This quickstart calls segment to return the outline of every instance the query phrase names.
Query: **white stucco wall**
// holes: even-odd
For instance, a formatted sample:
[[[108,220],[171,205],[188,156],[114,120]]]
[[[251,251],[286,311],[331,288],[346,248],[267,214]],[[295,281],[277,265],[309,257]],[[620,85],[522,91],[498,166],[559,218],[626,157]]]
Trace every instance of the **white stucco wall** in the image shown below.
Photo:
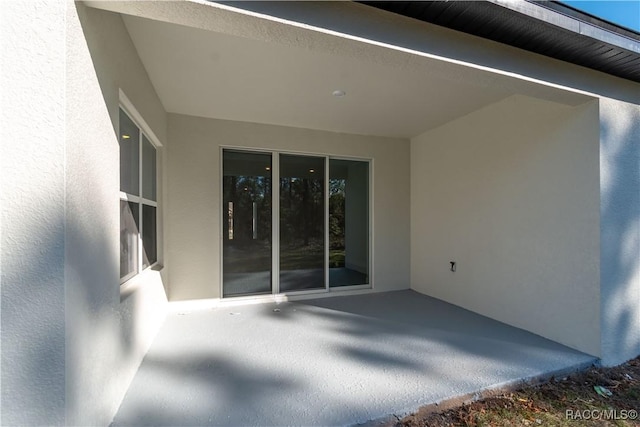
[[[599,98],[605,106],[601,120],[610,111],[632,111],[640,104],[640,84],[524,50],[350,2],[321,2],[312,4],[267,2],[238,3],[233,6],[277,18],[272,21],[249,18],[240,14],[228,14],[224,9],[211,6],[206,13],[203,6],[193,2],[176,13],[182,5],[170,2],[145,3],[97,2],[98,6],[159,20],[255,39],[314,49],[320,52],[340,53],[365,61],[378,61],[403,70],[409,69],[430,75],[440,75],[462,82],[472,82],[491,88],[499,87],[524,95],[574,106],[581,104],[586,97]],[[640,270],[640,255],[619,262],[621,240],[627,242],[623,252],[635,255],[629,236],[634,234],[630,219],[618,213],[603,216],[599,227],[604,233],[612,231],[610,243],[603,242],[600,251],[602,295],[636,291],[636,271]],[[601,339],[624,345],[610,344],[611,350],[603,349],[603,362],[608,363],[633,357],[638,353],[635,339],[637,328],[633,320],[640,317],[640,304],[628,305],[621,311],[620,298],[602,297],[601,313],[610,313],[613,320],[623,311],[628,321],[602,321]],[[639,192],[636,176],[637,165],[630,161],[612,161],[610,135],[624,133],[626,119],[609,119],[607,125],[601,124],[601,129],[607,128],[609,133],[600,132],[602,157],[599,170],[603,176],[631,176],[626,192]],[[627,211],[638,212],[640,204],[635,197],[625,198],[608,194],[603,180],[600,211],[610,213],[609,206],[628,207]],[[446,64],[452,62],[468,65],[452,69]],[[292,25],[283,29],[281,19],[290,21]],[[435,62],[420,58],[439,58]],[[631,135],[624,140],[634,140]],[[317,32],[309,31],[314,26]]]
[[[600,102],[600,134],[601,246],[601,309],[602,351],[603,363],[610,365],[619,364],[640,354],[640,106],[604,97]]]
[[[522,96],[513,96],[416,137],[411,141],[411,255],[411,287],[416,290],[538,334],[593,355],[600,355],[599,236],[598,110],[596,101],[574,108]],[[449,261],[457,261],[457,272],[449,272]]]
[[[20,426],[37,425],[60,425],[65,423],[65,289],[64,284],[65,182],[65,101],[64,84],[65,74],[64,3],[49,3],[45,1],[2,1],[0,5],[0,65],[1,69],[0,124],[0,205],[1,365],[1,381],[0,424]]]
[[[110,422],[125,392],[165,315],[167,304],[161,272],[147,271],[121,288],[119,284],[119,147],[117,139],[119,95],[121,89],[162,144],[166,141],[166,115],[119,15],[88,8],[81,4],[68,3],[67,20],[67,76],[66,180],[65,278],[66,292],[66,389],[67,425],[105,425]]]
[[[372,158],[374,198],[373,220],[374,252],[374,286],[376,291],[406,289],[409,285],[409,144],[407,140],[342,134],[304,129],[200,118],[170,114],[168,128],[168,196],[170,200],[167,217],[170,227],[168,231],[168,256],[171,261],[169,299],[177,300],[220,297],[220,145],[247,147]]]
[[[335,3],[325,6],[306,7],[300,4],[288,5],[281,3],[247,3],[246,8],[282,18],[366,39],[470,64],[474,67],[484,67],[525,79],[533,79],[548,87],[531,86],[524,94],[553,100],[557,93],[549,97],[549,84],[591,94],[600,100],[600,158],[599,171],[601,178],[600,209],[602,241],[599,254],[601,295],[600,316],[601,357],[604,364],[613,365],[640,355],[640,277],[640,225],[640,180],[638,120],[640,100],[640,83],[634,82],[492,41],[356,4],[345,6]],[[491,74],[485,75],[474,72],[463,79],[485,82],[489,87],[495,83]],[[366,49],[359,49],[355,54],[367,55]],[[412,188],[420,184],[412,179]]]
[[[374,158],[374,277],[376,290],[404,289],[409,282],[419,290],[602,357],[605,364],[619,363],[640,353],[640,264],[639,85],[517,49],[377,11],[361,14],[356,4],[353,15],[315,16],[319,23],[333,29],[593,93],[602,97],[599,102],[572,108],[521,97],[510,98],[407,141],[169,115],[168,119],[118,15],[87,8],[81,3],[36,1],[0,2],[1,125],[0,178],[1,391],[1,425],[107,425],[165,313],[164,283],[170,283],[171,299],[212,298],[219,297],[219,148],[221,144]],[[127,95],[162,143],[162,204],[168,217],[164,224],[164,270],[147,274],[121,294],[118,284],[118,178],[117,113],[119,89]],[[545,97],[556,89],[532,87],[527,94]],[[459,262],[457,273],[447,271],[450,258]],[[398,65],[409,63],[404,53],[392,57]],[[482,82],[492,85],[492,73],[482,71]],[[480,75],[474,69],[458,78]],[[281,32],[293,41],[296,32]]]
[[[1,270],[2,298],[2,425],[108,425],[166,311],[166,300],[159,272],[149,272],[146,279],[121,296],[119,281],[119,150],[117,137],[119,90],[124,90],[159,138],[166,139],[166,116],[119,16],[65,1],[54,2],[2,1],[2,147],[1,160],[2,210]]]

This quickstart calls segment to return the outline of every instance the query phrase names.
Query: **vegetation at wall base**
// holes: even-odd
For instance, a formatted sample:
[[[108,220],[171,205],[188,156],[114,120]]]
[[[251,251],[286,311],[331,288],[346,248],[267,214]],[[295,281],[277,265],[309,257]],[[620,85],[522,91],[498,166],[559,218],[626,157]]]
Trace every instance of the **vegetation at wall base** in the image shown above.
[[[553,378],[541,384],[525,386],[512,392],[506,392],[481,400],[442,411],[424,410],[399,420],[395,427],[408,427],[493,426],[500,427],[523,426],[564,426],[568,427],[599,426],[634,427],[640,426],[640,420],[637,415],[640,410],[640,356],[620,366],[609,368],[594,368],[560,378]]]

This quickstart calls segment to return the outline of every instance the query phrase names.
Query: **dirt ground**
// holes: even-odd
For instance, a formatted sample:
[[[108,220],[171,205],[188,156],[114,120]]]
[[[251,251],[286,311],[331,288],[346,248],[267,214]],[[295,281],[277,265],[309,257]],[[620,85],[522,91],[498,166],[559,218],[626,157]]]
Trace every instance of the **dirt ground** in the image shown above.
[[[511,392],[500,393],[492,397],[439,412],[432,406],[398,421],[395,427],[410,427],[491,426],[536,426],[540,425],[555,426],[640,426],[638,415],[640,408],[640,357],[619,366],[611,368],[594,368],[560,378],[552,378],[548,381],[535,385],[528,385]]]

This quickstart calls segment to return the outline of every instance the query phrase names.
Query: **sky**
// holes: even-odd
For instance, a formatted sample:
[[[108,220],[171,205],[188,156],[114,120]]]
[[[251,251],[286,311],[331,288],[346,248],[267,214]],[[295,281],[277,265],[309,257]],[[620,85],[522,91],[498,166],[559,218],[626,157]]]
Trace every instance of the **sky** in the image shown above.
[[[580,10],[635,31],[640,33],[640,0],[564,0],[561,2]]]

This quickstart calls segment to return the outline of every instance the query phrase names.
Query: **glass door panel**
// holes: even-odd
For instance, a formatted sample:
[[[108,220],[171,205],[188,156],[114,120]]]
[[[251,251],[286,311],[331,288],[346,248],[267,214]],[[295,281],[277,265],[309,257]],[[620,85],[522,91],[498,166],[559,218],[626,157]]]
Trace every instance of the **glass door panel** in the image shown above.
[[[329,167],[329,287],[336,287],[369,284],[369,163],[364,161],[330,159]]]
[[[280,213],[280,273],[279,292],[325,288],[325,157],[291,155],[279,155],[280,187],[279,209]]]
[[[223,297],[267,293],[271,293],[272,273],[272,235],[271,231],[272,211],[272,201],[271,154],[223,150]]]

